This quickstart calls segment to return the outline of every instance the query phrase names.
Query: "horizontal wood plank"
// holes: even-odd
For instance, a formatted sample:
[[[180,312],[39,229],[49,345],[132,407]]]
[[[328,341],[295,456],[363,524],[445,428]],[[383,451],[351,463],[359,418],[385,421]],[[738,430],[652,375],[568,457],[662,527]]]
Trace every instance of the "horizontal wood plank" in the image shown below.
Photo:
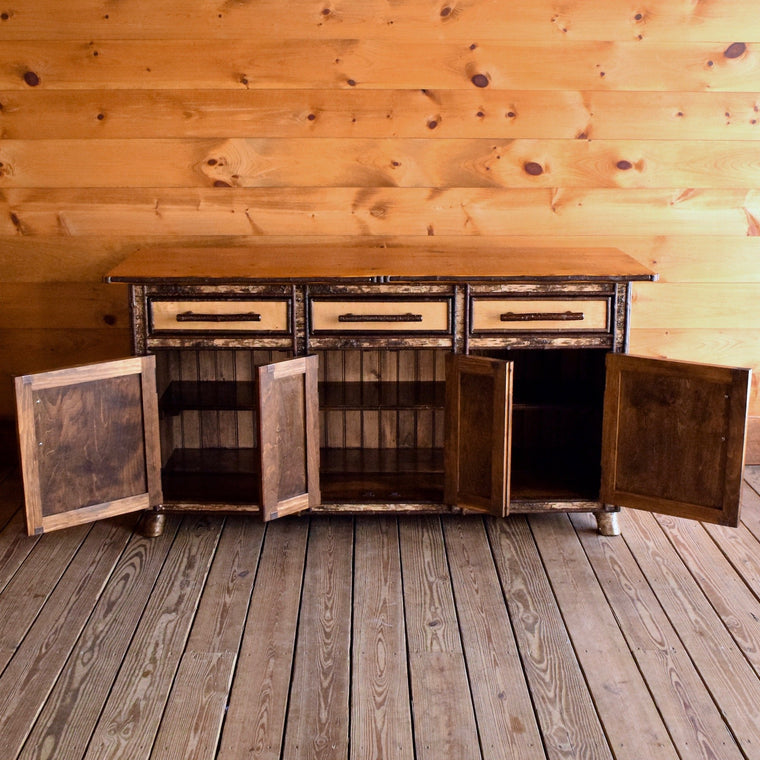
[[[760,140],[759,93],[695,92],[622,92],[590,90],[458,90],[428,89],[336,90],[323,89],[249,90],[182,89],[178,90],[1,90],[2,118],[0,133],[6,139],[49,139],[242,138],[423,138],[427,140],[446,138],[668,140]]]
[[[760,297],[760,285],[753,283],[658,283],[654,286],[649,283],[633,283],[631,330],[649,330],[653,329],[684,330],[690,329],[713,330],[731,329],[756,330],[760,328],[760,311],[756,308]]]
[[[675,28],[681,40],[731,39],[737,24],[745,25],[745,39],[760,39],[760,26],[754,17],[752,0],[717,0],[705,6],[682,1],[650,0],[644,13],[616,0],[607,0],[596,9],[582,3],[563,5],[560,11],[552,0],[519,0],[515,2],[476,0],[462,7],[454,3],[429,6],[422,4],[396,4],[390,7],[381,0],[368,0],[359,4],[322,5],[300,0],[283,5],[275,0],[266,0],[255,4],[201,5],[180,10],[172,0],[132,2],[129,8],[116,7],[104,0],[77,0],[64,8],[50,0],[33,3],[28,0],[13,7],[0,28],[5,39],[67,39],[94,36],[100,38],[208,38],[226,39],[242,36],[267,39],[273,36],[358,37],[405,39],[445,35],[516,40],[560,40],[564,38],[594,40],[671,40]]]
[[[261,41],[252,46],[248,39],[229,39],[221,46],[217,40],[96,40],[89,34],[76,41],[4,41],[0,53],[0,89],[16,90],[39,86],[48,89],[300,89],[304,88],[359,89],[465,89],[477,88],[539,90],[670,91],[695,91],[756,92],[760,53],[752,44],[731,48],[734,39],[722,42],[606,42],[565,40],[561,42],[505,42],[501,40],[464,40],[284,39]]]
[[[257,188],[45,190],[7,189],[0,200],[0,237],[22,235],[245,235],[462,235],[584,235],[592,228],[599,235],[713,235],[717,229],[724,235],[756,236],[760,229],[760,191],[720,189],[627,189],[473,188],[469,189],[375,188]]]
[[[760,185],[760,160],[742,141],[714,140],[552,140],[485,138],[400,139],[288,138],[230,138],[222,141],[210,139],[4,140],[0,145],[0,187],[29,188],[66,187],[158,187],[407,187],[444,188],[459,187],[636,188],[645,187],[754,188]]]

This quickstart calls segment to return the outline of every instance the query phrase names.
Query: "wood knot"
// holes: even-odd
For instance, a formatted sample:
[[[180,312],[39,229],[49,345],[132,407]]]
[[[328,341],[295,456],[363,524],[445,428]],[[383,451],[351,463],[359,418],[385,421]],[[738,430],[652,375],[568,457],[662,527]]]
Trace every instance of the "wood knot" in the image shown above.
[[[451,14],[452,10],[453,9],[449,6],[444,6],[440,11],[440,15],[443,19],[447,17]]]
[[[633,168],[633,164],[626,160],[621,160],[616,163],[617,168],[624,171],[629,170]]]
[[[746,44],[742,42],[735,42],[728,47],[724,52],[724,56],[729,59],[734,59],[738,58],[744,54],[746,50]]]
[[[26,84],[31,87],[37,87],[40,83],[40,78],[35,72],[31,71],[24,72],[23,78]]]
[[[523,168],[526,173],[532,176],[538,176],[542,174],[544,170],[542,166],[536,162],[526,162]]]
[[[483,88],[487,87],[489,85],[489,81],[487,76],[479,73],[472,76],[471,81],[476,87]]]

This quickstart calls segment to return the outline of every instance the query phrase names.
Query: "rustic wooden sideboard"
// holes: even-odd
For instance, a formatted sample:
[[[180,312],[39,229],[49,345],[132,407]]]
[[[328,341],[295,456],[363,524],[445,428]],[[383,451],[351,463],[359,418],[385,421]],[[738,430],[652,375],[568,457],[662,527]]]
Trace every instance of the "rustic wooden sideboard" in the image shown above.
[[[269,520],[298,512],[417,513],[595,511],[602,533],[617,533],[616,513],[621,505],[737,525],[750,371],[627,356],[631,282],[655,279],[652,272],[617,250],[469,250],[450,254],[432,249],[323,249],[312,246],[276,249],[208,248],[145,249],[137,251],[108,274],[107,281],[128,284],[135,356],[125,360],[16,378],[29,532],[37,533],[135,509],[151,509],[146,531],[160,533],[164,510],[245,511]]]

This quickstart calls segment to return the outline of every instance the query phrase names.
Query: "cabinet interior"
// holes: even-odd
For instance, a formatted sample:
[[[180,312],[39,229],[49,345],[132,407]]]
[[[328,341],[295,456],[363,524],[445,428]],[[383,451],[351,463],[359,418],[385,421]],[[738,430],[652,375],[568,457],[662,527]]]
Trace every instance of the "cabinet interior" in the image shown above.
[[[445,349],[359,349],[319,350],[320,484],[323,504],[396,504],[443,503],[444,494]],[[163,490],[166,502],[196,503],[205,507],[256,504],[259,497],[256,366],[291,358],[288,351],[235,349],[202,350],[174,349],[157,351],[157,373],[160,404]],[[605,350],[570,348],[478,351],[480,355],[514,361],[511,500],[596,499],[599,493]]]

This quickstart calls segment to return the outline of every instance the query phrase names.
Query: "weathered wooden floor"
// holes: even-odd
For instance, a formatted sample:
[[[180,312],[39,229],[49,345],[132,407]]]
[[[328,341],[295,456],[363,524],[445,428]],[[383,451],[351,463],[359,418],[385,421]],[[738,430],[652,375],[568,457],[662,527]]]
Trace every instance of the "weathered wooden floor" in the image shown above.
[[[320,758],[361,760],[603,758],[636,760],[760,758],[760,470],[747,470],[743,527],[733,531],[625,511],[622,538],[600,538],[587,515],[514,518],[291,519],[263,526],[253,519],[172,517],[162,538],[149,540],[134,532],[134,519],[119,519],[30,539],[23,534],[19,480],[12,471],[0,474],[0,758],[80,759]]]

